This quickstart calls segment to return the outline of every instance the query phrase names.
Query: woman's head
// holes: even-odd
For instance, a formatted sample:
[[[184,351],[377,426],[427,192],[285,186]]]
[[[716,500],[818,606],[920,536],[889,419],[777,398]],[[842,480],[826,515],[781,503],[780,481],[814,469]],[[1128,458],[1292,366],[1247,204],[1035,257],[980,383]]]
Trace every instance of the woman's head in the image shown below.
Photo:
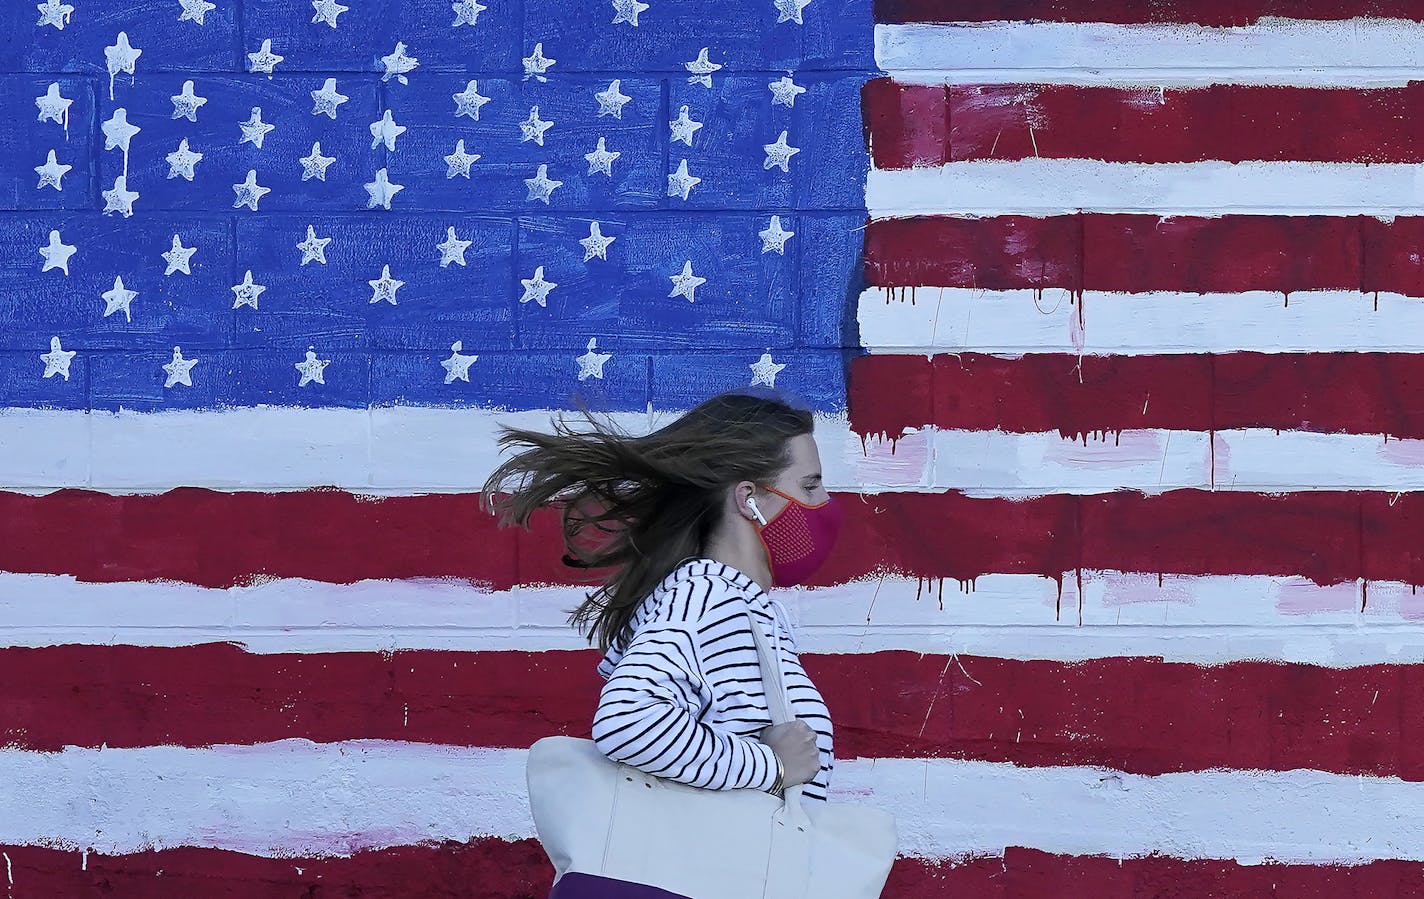
[[[631,437],[599,423],[580,405],[593,430],[578,434],[556,419],[553,435],[501,425],[500,448],[518,443],[528,447],[497,466],[481,490],[481,507],[500,515],[500,523],[525,525],[536,508],[548,505],[562,508],[565,564],[581,568],[610,568],[610,577],[571,614],[570,623],[580,627],[591,623],[604,650],[626,635],[635,606],[682,560],[704,554],[708,546],[756,538],[755,511],[745,504],[751,497],[764,519],[773,520],[790,501],[767,486],[810,506],[826,500],[809,408],[791,394],[772,390],[748,388],[714,395],[665,426],[645,436]],[[518,474],[522,481],[508,489],[503,482]]]

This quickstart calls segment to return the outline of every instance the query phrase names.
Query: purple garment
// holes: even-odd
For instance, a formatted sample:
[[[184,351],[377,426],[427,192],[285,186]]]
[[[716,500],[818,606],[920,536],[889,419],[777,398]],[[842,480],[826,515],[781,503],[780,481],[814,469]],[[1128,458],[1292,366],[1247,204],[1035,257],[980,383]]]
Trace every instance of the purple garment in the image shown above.
[[[548,899],[688,899],[683,896],[658,888],[580,872],[568,872],[554,884]]]

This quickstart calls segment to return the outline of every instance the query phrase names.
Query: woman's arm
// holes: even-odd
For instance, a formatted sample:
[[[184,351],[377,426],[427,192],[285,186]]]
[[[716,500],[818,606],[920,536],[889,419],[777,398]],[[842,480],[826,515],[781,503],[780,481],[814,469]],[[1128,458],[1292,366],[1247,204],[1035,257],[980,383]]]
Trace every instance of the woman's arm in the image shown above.
[[[711,698],[697,663],[696,634],[683,623],[659,622],[639,629],[603,686],[592,729],[593,740],[605,756],[659,777],[708,789],[772,788],[777,776],[777,762],[772,748],[756,739],[719,731],[697,720]]]

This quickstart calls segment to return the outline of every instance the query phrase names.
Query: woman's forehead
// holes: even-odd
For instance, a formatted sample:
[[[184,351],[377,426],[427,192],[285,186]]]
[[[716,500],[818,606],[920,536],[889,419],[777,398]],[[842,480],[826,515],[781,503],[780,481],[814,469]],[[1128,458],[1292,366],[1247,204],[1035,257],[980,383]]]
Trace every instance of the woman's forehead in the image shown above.
[[[791,462],[787,471],[788,475],[798,479],[807,475],[820,473],[820,462],[818,448],[811,434],[803,434],[791,439],[789,443]]]

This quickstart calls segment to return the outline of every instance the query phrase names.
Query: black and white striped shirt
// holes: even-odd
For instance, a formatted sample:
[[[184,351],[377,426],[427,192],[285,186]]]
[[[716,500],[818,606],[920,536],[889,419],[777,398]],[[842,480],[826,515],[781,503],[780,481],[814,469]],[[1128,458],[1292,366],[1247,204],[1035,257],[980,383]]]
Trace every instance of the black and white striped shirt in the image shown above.
[[[602,754],[656,776],[709,789],[770,788],[777,777],[774,751],[755,737],[771,720],[756,647],[744,610],[749,610],[775,648],[779,644],[790,713],[815,729],[822,762],[817,776],[803,786],[802,800],[824,801],[834,765],[832,727],[827,706],[800,663],[784,607],[739,570],[704,557],[683,561],[648,595],[633,614],[633,636],[626,648],[614,644],[597,668],[604,681],[591,733]]]

